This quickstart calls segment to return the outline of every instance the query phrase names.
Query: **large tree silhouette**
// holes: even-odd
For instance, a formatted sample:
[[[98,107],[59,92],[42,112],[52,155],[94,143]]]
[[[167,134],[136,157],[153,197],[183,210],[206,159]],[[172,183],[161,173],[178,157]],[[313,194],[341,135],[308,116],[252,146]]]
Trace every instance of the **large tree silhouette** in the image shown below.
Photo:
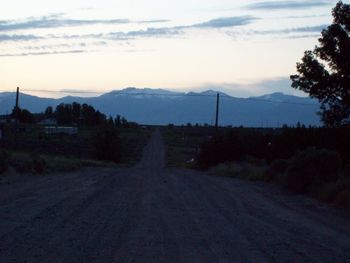
[[[298,74],[291,76],[292,83],[292,87],[303,91],[310,94],[308,95],[319,100],[321,104],[321,109],[320,113],[323,121],[326,126],[340,126],[350,123],[350,5],[340,2],[337,3],[332,12],[333,18],[333,23],[322,31],[322,35],[319,39],[319,45],[312,51],[306,51],[301,63],[297,63],[297,70]]]

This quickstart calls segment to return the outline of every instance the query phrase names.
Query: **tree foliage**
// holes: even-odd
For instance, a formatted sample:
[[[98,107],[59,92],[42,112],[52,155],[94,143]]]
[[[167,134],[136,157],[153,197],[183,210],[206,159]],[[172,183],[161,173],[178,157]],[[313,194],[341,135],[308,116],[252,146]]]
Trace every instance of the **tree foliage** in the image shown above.
[[[321,104],[321,109],[320,113],[323,121],[326,126],[340,126],[350,123],[350,5],[345,4],[340,1],[336,5],[332,12],[333,18],[333,23],[322,31],[322,35],[319,39],[319,45],[315,47],[313,51],[305,51],[304,56],[301,62],[297,64],[297,70],[298,74],[291,76],[292,83],[292,87],[308,93],[311,97],[319,100]]]
[[[239,128],[234,128],[224,133],[218,134],[212,138],[206,141],[201,145],[197,160],[200,167],[205,168],[211,167],[221,163],[230,162],[240,162],[250,157],[258,159],[262,159],[269,163],[276,160],[283,159],[289,159],[299,151],[302,151],[308,148],[313,147],[317,149],[325,149],[338,152],[345,164],[350,164],[350,149],[349,130],[346,128],[307,128],[302,126],[298,128],[290,128],[286,127],[282,129],[274,130],[266,130]]]
[[[54,115],[59,125],[73,125],[71,124],[90,126],[99,125],[106,122],[106,116],[100,112],[95,110],[91,105],[84,104],[80,105],[79,103],[74,102],[71,104],[59,104],[56,108]]]
[[[35,119],[32,113],[26,109],[22,109],[18,107],[14,107],[11,115],[15,118],[21,123],[26,123],[28,124],[35,123]]]
[[[120,128],[127,128],[133,123],[130,123],[123,117],[118,114],[114,120],[111,115],[108,119],[106,115],[97,110],[93,106],[86,104],[81,104],[74,102],[70,104],[66,104],[62,103],[58,105],[54,111],[51,106],[47,107],[43,114],[47,118],[56,118],[58,125],[71,125],[92,126],[96,126],[108,123],[113,126]]]

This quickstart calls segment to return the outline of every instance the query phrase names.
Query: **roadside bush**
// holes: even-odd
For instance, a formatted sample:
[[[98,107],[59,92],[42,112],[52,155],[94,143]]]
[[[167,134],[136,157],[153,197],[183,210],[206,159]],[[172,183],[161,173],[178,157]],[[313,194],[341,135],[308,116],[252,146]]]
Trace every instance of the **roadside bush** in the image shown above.
[[[315,192],[313,195],[318,199],[323,200],[321,201],[333,202],[341,190],[341,187],[339,183],[335,182],[331,182],[319,187]]]
[[[97,130],[92,139],[93,151],[94,157],[99,160],[111,161],[116,162],[120,161],[122,154],[121,155],[122,150],[121,141],[119,136],[118,131],[114,126],[106,124],[102,126]]]
[[[309,148],[305,150],[298,153],[291,158],[290,163],[288,167],[287,174],[287,185],[289,189],[295,192],[300,193],[305,193],[311,191],[312,187],[326,183],[335,182],[338,178],[339,171],[341,167],[341,159],[338,153],[336,152],[323,149]]]
[[[247,157],[246,155],[245,161],[250,164],[258,166],[264,166],[266,165],[266,161],[264,159],[258,158],[257,158],[253,156],[248,155]]]
[[[230,162],[239,162],[245,160],[248,155],[249,155],[248,159],[253,157],[256,159],[260,159],[267,155],[268,140],[264,135],[254,131],[246,131],[242,129],[233,130],[228,133],[223,135],[219,134],[205,142],[201,146],[198,157],[198,163],[199,167],[206,169],[213,166],[217,165],[221,163]]]
[[[227,163],[223,164],[220,164],[216,166],[209,169],[209,173],[214,175],[232,177],[247,179],[253,181],[262,180],[266,180],[265,173],[265,167],[263,166],[258,166],[247,163]]]
[[[30,156],[31,165],[31,169],[33,173],[41,174],[45,172],[46,166],[46,162],[44,158],[37,154],[34,154]]]
[[[223,163],[225,164],[220,164],[216,166],[209,169],[209,173],[213,175],[223,176],[232,177],[238,177],[240,173],[242,168],[237,164],[235,163]]]
[[[9,166],[9,157],[8,153],[4,151],[0,151],[0,174],[2,174],[7,171],[7,170]]]
[[[44,158],[37,154],[32,154],[32,155],[24,157],[19,157],[15,158],[12,162],[12,165],[16,168],[17,172],[22,173],[26,173],[41,174],[45,172],[46,170],[46,162]]]
[[[350,179],[350,164],[349,164],[345,165],[345,166],[343,170],[343,174],[342,172],[343,177],[348,178]]]
[[[45,172],[46,166],[46,162],[44,158],[37,154],[33,154],[28,157],[17,159],[14,164],[14,167],[15,165],[17,171],[21,173],[26,173],[41,174]]]
[[[342,191],[336,196],[334,203],[337,206],[342,207],[346,207],[350,208],[350,189],[346,189]]]
[[[266,167],[264,166],[259,166],[250,164],[246,164],[244,165],[243,166],[240,175],[241,178],[244,178],[253,181],[265,181],[267,180],[266,175]]]
[[[71,159],[65,158],[56,157],[54,158],[50,158],[47,162],[46,170],[48,170],[48,172],[68,172],[76,170],[80,168],[81,168],[82,165],[80,161],[79,160],[70,158]]]
[[[269,166],[266,172],[266,179],[270,181],[276,180],[282,182],[284,179],[285,174],[288,168],[289,162],[288,160],[283,159],[280,159],[273,161]]]

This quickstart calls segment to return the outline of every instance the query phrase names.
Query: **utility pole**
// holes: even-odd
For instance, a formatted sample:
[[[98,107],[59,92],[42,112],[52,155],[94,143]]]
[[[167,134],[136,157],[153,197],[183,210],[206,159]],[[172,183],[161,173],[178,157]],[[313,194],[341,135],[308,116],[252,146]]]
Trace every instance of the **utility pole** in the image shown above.
[[[216,108],[216,117],[215,126],[216,130],[218,130],[218,126],[219,122],[218,124],[219,118],[219,109],[220,95],[221,94],[217,93],[217,97]]]
[[[19,118],[18,114],[19,112],[19,87],[17,87],[16,95],[16,99],[15,110],[14,108],[15,112],[14,111],[15,115],[14,118],[15,116],[16,131],[18,130],[18,126]]]
[[[17,109],[18,108],[19,96],[19,87],[17,87],[16,96],[16,101],[15,108]]]

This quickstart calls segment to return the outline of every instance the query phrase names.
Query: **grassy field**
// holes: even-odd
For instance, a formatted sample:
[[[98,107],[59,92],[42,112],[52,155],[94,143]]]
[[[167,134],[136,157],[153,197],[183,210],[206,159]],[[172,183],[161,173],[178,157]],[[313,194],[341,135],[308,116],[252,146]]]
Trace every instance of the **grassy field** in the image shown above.
[[[79,169],[83,167],[117,167],[116,163],[97,161],[98,160],[75,158],[69,158],[62,156],[45,155],[41,155],[34,153],[23,152],[13,151],[6,151],[5,155],[4,152],[0,153],[1,157],[0,166],[1,174],[5,175],[22,174],[44,174],[62,172],[68,172],[73,171]]]
[[[92,138],[98,131],[99,127],[82,127],[78,129],[78,134],[74,135],[45,135],[42,127],[38,125],[28,125],[20,127],[20,132],[14,133],[8,129],[4,140],[0,141],[0,150],[5,150],[10,157],[10,162],[18,170],[27,171],[35,168],[30,167],[36,165],[45,167],[45,172],[73,170],[83,166],[110,166],[111,163],[93,160]],[[144,127],[131,127],[129,128],[120,128],[118,131],[121,143],[122,158],[117,166],[131,166],[137,163],[141,159],[142,151],[152,131],[152,128]]]
[[[153,130],[153,127],[136,127],[134,128],[124,128],[120,130],[120,137],[122,141],[123,147],[123,151],[122,164],[129,166],[135,165],[140,160],[142,156],[143,150]]]
[[[165,141],[166,149],[166,164],[169,166],[185,167],[192,166],[199,150],[201,144],[206,140],[212,137],[216,130],[212,127],[204,127],[170,126],[162,127],[162,133]]]

